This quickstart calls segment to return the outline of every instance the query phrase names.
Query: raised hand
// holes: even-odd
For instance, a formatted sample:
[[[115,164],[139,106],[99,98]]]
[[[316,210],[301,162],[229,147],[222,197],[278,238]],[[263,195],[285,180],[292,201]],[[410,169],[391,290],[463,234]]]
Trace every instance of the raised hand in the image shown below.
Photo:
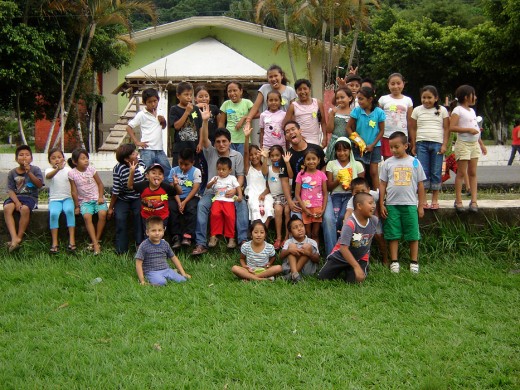
[[[288,150],[283,156],[283,160],[287,163],[289,163],[292,156],[292,152],[291,154]]]

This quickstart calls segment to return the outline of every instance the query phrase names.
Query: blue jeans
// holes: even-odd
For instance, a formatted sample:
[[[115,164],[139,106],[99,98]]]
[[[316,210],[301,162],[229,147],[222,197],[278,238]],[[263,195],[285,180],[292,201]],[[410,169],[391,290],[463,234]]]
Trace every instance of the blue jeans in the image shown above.
[[[165,269],[157,271],[148,271],[145,275],[148,280],[150,284],[162,286],[166,285],[167,280],[171,280],[177,283],[186,282],[187,280],[186,278],[170,268]]]
[[[115,204],[114,209],[115,229],[116,227],[115,236],[115,250],[118,255],[128,251],[129,242],[128,231],[129,224],[128,217],[131,213],[132,216],[131,223],[134,230],[134,234],[136,245],[138,245],[143,241],[144,235],[143,227],[141,221],[140,211],[141,205],[141,201],[139,198],[134,200],[124,200],[118,199]]]
[[[440,190],[442,181],[442,173],[443,155],[439,154],[442,144],[437,142],[427,141],[421,141],[416,143],[416,147],[417,157],[423,168],[427,179],[423,182],[425,189]]]
[[[325,249],[326,253],[321,255],[326,258],[332,251],[337,242],[337,235],[336,222],[334,216],[334,209],[332,201],[329,194],[327,206],[323,215],[322,220],[322,228],[324,237],[324,241]],[[291,212],[291,215],[297,215],[301,218],[301,213],[297,213]],[[293,200],[296,201],[296,199]]]
[[[208,222],[214,194],[210,193],[205,193],[200,199],[198,203],[197,210],[196,241],[197,245],[207,246],[207,238]],[[249,214],[246,200],[242,200],[241,202],[235,202],[237,239],[240,244],[243,241],[247,240],[248,227],[249,223]]]
[[[66,214],[67,227],[75,227],[74,203],[72,198],[68,198],[61,200],[53,200],[49,201],[49,209],[50,229],[59,229],[59,218],[62,211]]]
[[[332,201],[333,209],[336,225],[336,230],[341,230],[343,225],[343,219],[345,215],[348,202],[352,196],[352,193],[332,193],[331,196]]]
[[[240,152],[243,157],[244,155],[244,144],[242,143],[231,143],[230,145],[230,149]]]
[[[141,158],[147,167],[148,167],[155,163],[159,163],[163,168],[165,177],[170,173],[171,167],[170,163],[164,151],[162,150],[157,150],[141,149],[139,153]]]
[[[520,155],[520,145],[512,145],[511,150],[510,158],[509,158],[507,166],[508,165],[512,165],[514,158],[516,154],[516,152],[519,152]]]

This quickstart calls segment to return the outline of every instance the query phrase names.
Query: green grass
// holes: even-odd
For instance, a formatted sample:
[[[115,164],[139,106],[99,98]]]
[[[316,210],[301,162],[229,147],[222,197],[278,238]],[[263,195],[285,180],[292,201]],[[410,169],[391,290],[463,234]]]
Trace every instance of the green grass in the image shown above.
[[[48,241],[35,239],[27,241],[15,256],[0,253],[2,303],[0,313],[0,381],[2,388],[171,388],[215,389],[270,388],[330,389],[399,388],[447,389],[454,388],[520,388],[519,337],[520,275],[509,271],[520,268],[519,227],[507,227],[496,223],[470,229],[451,223],[444,223],[434,231],[426,232],[420,248],[421,272],[416,278],[409,274],[404,260],[402,274],[394,275],[376,263],[364,285],[347,285],[341,282],[320,282],[311,277],[297,286],[283,282],[245,283],[238,281],[228,269],[238,260],[238,252],[219,251],[195,261],[181,252],[180,259],[193,278],[189,283],[158,288],[138,285],[132,256],[118,257],[108,249],[98,258],[82,251],[76,258],[62,253],[53,257],[47,255]],[[90,281],[98,276],[104,278],[100,284],[92,285]],[[404,249],[402,259],[409,258]]]

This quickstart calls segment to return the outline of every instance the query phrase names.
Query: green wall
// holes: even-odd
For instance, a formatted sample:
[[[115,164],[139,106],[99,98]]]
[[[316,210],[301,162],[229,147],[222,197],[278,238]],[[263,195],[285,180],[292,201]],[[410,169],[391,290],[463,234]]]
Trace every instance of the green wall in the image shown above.
[[[289,79],[293,83],[291,70],[286,45],[282,45],[275,54],[276,41],[219,27],[206,27],[204,28],[196,28],[169,36],[137,44],[135,53],[129,65],[120,69],[118,73],[118,82],[122,84],[126,75],[136,70],[206,37],[213,37],[241,54],[266,69],[273,63],[280,65]],[[305,54],[302,49],[295,58],[297,77],[302,78],[307,77],[306,70]],[[128,102],[127,98],[119,97],[118,101],[119,113],[123,110]]]

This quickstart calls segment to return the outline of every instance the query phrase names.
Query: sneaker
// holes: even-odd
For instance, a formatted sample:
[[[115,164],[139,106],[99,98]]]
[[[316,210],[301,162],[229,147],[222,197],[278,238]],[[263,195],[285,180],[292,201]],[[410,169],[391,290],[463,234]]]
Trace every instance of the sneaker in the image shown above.
[[[188,238],[183,238],[182,242],[181,243],[182,246],[191,246],[191,240]]]
[[[419,264],[416,262],[411,262],[410,265],[410,272],[414,274],[418,274],[419,272]]]
[[[235,239],[233,238],[229,238],[227,245],[228,250],[229,249],[233,249],[237,247],[237,243]]]
[[[215,248],[213,247],[217,246],[218,240],[216,236],[211,236],[208,243],[208,247],[211,248]]]
[[[181,247],[181,243],[180,236],[176,235],[172,237],[172,243],[171,245],[172,249],[177,249]]]
[[[400,269],[400,267],[399,262],[395,261],[392,261],[390,265],[390,271],[393,273],[399,273]]]
[[[192,255],[199,256],[197,255],[201,255],[207,252],[208,250],[207,248],[201,245],[197,245],[193,251],[192,250]]]

